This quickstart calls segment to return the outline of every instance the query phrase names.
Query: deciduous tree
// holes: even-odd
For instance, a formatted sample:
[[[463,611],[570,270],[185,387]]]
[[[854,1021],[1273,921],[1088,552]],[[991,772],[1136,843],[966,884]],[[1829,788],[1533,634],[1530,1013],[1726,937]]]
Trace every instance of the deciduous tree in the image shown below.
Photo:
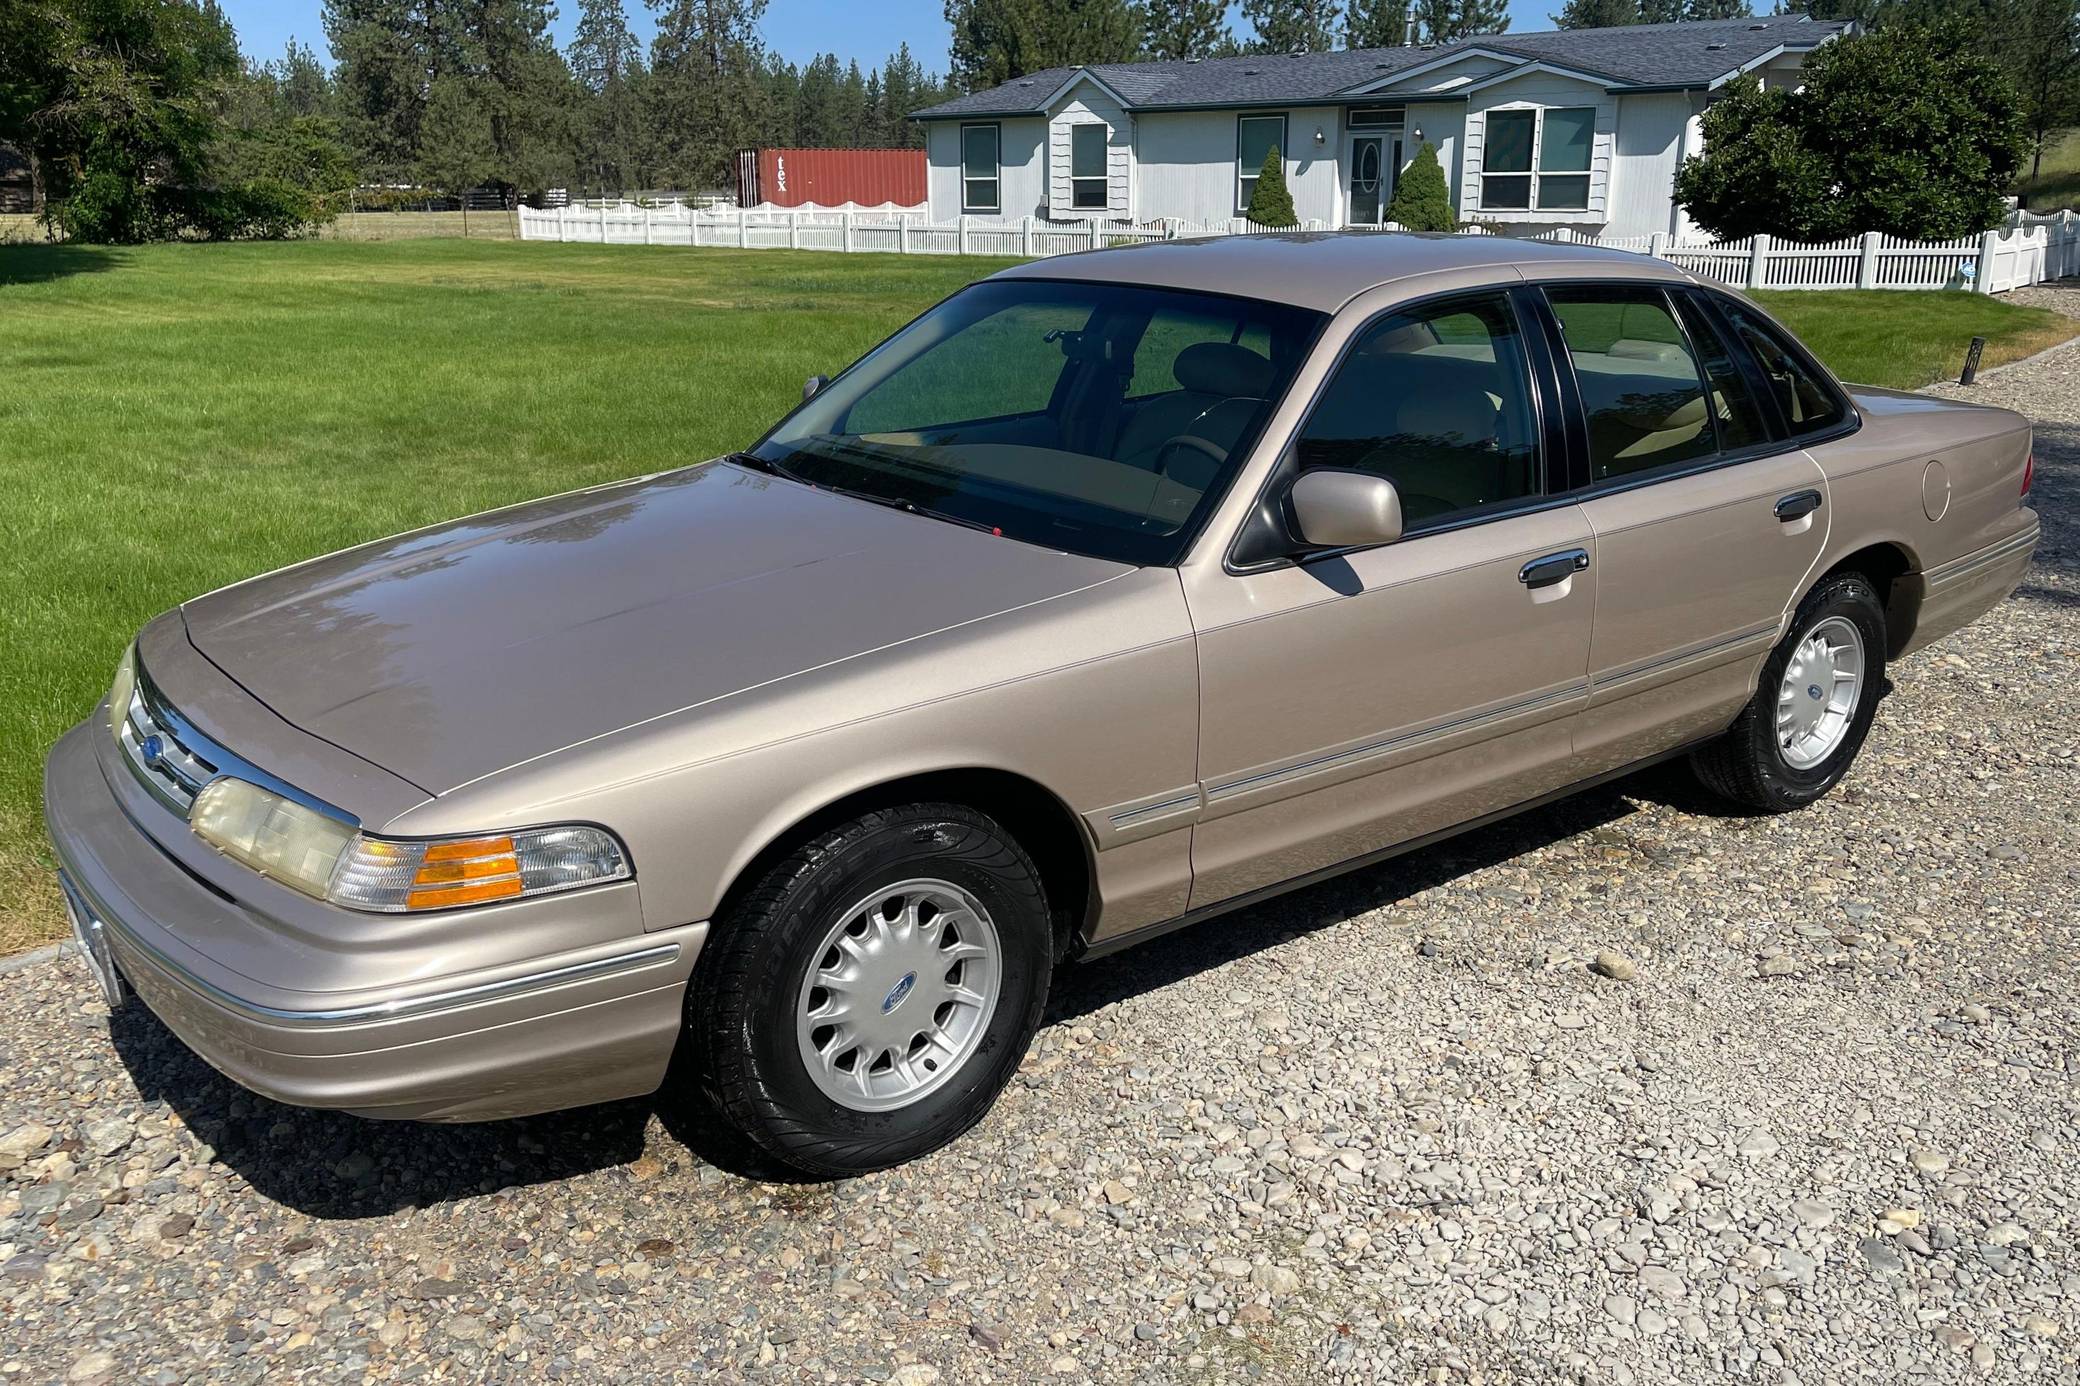
[[[1801,89],[1764,91],[1753,78],[1742,78],[1704,117],[1705,152],[1678,169],[1676,195],[1699,225],[1727,239],[1763,232],[1804,241],[1829,240],[1871,230],[1914,239],[1947,239],[1987,229],[2000,220],[2025,142],[2021,109],[2012,84],[1991,62],[1966,50],[1951,30],[1893,26],[1824,44],[1807,59]]]

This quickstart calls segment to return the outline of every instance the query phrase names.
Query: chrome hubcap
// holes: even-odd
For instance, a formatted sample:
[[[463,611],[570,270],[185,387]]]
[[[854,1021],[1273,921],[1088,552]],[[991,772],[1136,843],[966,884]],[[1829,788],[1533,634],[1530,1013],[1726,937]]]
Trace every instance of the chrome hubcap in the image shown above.
[[[947,1082],[974,1054],[998,999],[1002,955],[997,930],[979,901],[962,888],[941,880],[917,878],[883,887],[840,913],[824,937],[801,984],[796,1010],[799,1050],[812,1080],[829,1099],[857,1111],[885,1110],[913,1103]]]
[[[1844,740],[1859,705],[1865,667],[1863,638],[1854,623],[1842,617],[1830,617],[1816,624],[1799,642],[1785,671],[1777,702],[1776,731],[1779,752],[1789,767],[1809,770],[1827,759]]]

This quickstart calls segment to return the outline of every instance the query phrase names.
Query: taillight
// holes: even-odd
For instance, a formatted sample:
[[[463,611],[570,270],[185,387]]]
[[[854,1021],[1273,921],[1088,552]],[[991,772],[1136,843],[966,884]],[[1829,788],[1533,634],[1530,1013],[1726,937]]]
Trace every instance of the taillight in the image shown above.
[[[2020,496],[2027,497],[2032,487],[2034,475],[2034,456],[2033,451],[2027,457],[2020,490]]]

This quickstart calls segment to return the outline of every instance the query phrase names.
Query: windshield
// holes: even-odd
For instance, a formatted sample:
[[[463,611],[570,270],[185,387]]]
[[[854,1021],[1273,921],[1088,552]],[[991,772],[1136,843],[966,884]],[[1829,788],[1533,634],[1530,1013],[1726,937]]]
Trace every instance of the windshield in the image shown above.
[[[812,397],[751,452],[763,462],[800,480],[986,527],[1035,544],[1137,564],[1172,564],[1218,499],[1325,320],[1319,313],[1260,301],[1132,286],[1011,279],[976,284],[926,313]]]

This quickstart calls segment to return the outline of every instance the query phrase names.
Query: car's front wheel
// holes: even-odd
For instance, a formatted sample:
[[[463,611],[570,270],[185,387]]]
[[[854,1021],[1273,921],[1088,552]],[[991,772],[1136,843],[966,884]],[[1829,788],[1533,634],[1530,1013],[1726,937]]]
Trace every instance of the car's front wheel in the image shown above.
[[[807,840],[771,867],[714,928],[697,969],[687,1016],[713,1103],[757,1146],[796,1170],[818,1177],[845,1177],[899,1164],[950,1142],[982,1117],[1015,1070],[1038,1024],[1047,995],[1053,950],[1049,914],[1038,871],[1021,846],[993,820],[965,806],[932,802],[869,812]]]
[[[1866,737],[1885,686],[1886,629],[1883,603],[1868,578],[1857,572],[1843,572],[1824,578],[1799,606],[1787,632],[1764,665],[1755,696],[1726,733],[1693,753],[1692,764],[1704,785],[1734,802],[1765,812],[1784,812],[1805,806],[1828,792],[1846,773]]]

